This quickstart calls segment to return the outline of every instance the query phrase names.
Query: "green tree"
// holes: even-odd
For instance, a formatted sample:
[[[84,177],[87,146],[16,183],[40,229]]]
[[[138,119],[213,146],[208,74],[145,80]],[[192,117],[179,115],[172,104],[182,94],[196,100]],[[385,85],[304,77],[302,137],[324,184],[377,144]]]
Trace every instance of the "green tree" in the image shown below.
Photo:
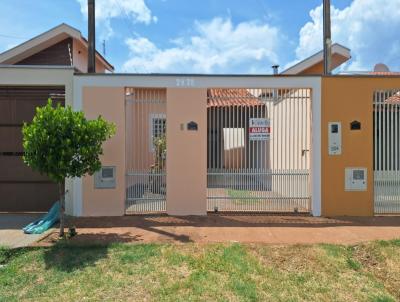
[[[115,133],[115,128],[114,124],[106,122],[101,116],[94,120],[87,120],[82,111],[75,111],[69,106],[64,107],[59,104],[54,107],[50,98],[46,106],[36,108],[36,113],[31,124],[24,123],[22,131],[23,134],[24,162],[34,170],[46,175],[52,180],[57,183],[59,187],[60,203],[60,236],[64,236],[65,212],[65,196],[64,187],[65,179],[71,177],[81,177],[85,175],[92,175],[101,168],[101,163],[99,157],[103,152],[102,148],[102,144]]]

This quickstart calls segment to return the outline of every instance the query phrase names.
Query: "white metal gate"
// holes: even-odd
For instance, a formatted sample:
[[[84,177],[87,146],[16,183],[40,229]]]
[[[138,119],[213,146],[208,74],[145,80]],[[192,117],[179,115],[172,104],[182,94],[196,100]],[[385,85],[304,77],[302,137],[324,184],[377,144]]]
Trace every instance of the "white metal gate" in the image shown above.
[[[400,214],[400,89],[397,90],[380,91],[374,92],[374,98],[373,102],[374,110],[374,190],[375,214]]]
[[[244,212],[283,212],[306,213],[310,211],[310,159],[311,125],[311,89],[279,89],[269,88],[267,89],[209,89],[207,106],[208,140],[207,211]]]
[[[126,91],[126,194],[126,214],[135,214],[161,212],[166,211],[166,89],[148,89],[128,88]]]

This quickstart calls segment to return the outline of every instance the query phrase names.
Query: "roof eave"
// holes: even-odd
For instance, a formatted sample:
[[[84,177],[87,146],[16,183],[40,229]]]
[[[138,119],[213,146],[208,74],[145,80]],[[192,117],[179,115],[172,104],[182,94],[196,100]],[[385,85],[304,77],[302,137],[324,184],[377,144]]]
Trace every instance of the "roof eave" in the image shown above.
[[[320,51],[301,61],[281,72],[281,75],[296,75],[314,66],[319,63],[323,60],[323,51]],[[348,48],[340,44],[336,43],[332,46],[332,55],[336,54],[342,56],[347,60],[351,59],[351,50]]]

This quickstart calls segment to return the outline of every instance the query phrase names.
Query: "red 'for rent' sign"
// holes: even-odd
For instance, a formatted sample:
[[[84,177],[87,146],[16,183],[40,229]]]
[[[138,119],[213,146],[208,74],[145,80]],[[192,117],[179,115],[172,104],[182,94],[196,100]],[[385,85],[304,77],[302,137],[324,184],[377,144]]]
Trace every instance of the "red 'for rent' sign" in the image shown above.
[[[270,125],[270,121],[269,119],[261,118],[250,118],[249,123],[249,140],[252,141],[265,141],[270,140],[271,129]]]

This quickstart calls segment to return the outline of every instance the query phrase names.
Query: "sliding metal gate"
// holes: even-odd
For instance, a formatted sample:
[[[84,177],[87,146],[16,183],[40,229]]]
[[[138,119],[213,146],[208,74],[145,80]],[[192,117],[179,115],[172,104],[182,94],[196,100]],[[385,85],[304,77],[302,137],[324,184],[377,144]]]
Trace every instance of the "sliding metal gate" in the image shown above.
[[[136,214],[162,212],[166,211],[166,99],[166,93],[165,89],[135,89],[131,88],[126,90],[126,198],[126,214]]]
[[[310,211],[310,192],[309,188],[310,172],[311,112],[311,89],[274,89],[208,89],[207,113],[208,127],[208,146],[207,207],[208,211],[245,212],[283,212],[306,213]]]
[[[397,90],[381,91],[375,92],[374,97],[374,190],[375,214],[400,214],[400,89]]]

